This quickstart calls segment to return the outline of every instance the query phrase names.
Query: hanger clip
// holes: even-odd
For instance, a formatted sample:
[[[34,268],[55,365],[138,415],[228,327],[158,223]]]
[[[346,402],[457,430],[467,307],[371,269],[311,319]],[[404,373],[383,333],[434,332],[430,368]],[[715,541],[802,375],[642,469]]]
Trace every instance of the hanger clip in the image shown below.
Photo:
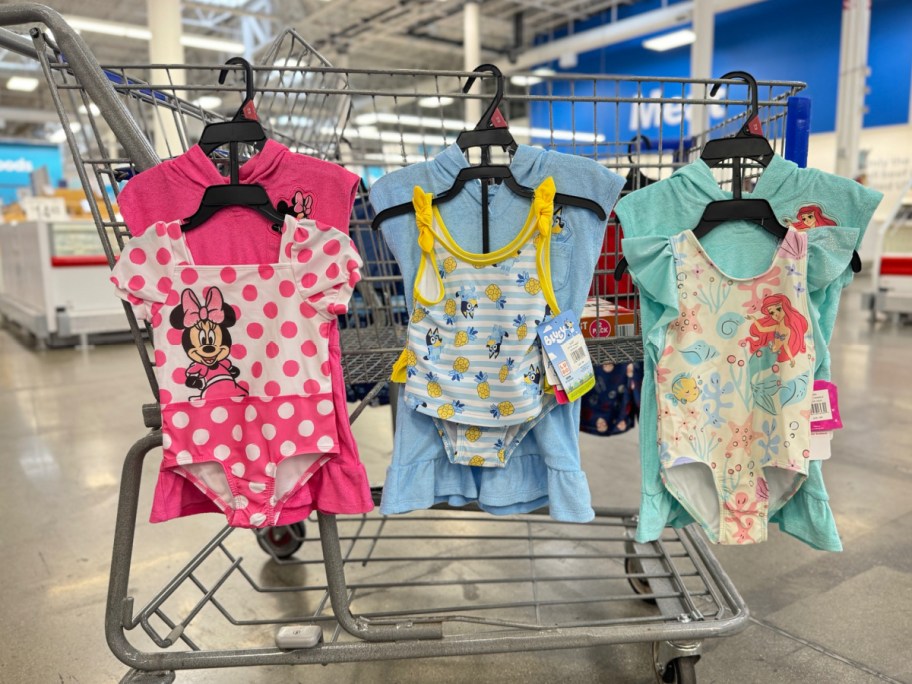
[[[755,115],[746,123],[745,128],[750,134],[758,136],[762,136],[763,134],[762,125],[760,120],[759,115]]]
[[[247,120],[258,121],[258,116],[254,102],[252,100],[245,102],[241,109],[242,116]]]
[[[490,118],[491,128],[508,128],[508,122],[502,114],[499,108],[495,108]]]

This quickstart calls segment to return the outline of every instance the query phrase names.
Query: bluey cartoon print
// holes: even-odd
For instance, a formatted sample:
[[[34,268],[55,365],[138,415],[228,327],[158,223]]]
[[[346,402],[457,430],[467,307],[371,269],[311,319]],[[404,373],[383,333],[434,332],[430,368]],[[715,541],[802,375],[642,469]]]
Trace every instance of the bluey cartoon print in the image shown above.
[[[542,392],[541,386],[542,374],[541,367],[537,364],[530,364],[528,370],[524,373],[523,378],[524,385],[522,393],[526,396],[539,396]]]
[[[499,356],[504,338],[509,337],[507,332],[501,325],[494,325],[486,343],[490,359],[494,359]]]
[[[460,310],[464,318],[470,319],[474,319],[474,314],[478,307],[477,292],[475,286],[468,286],[455,294],[461,299],[460,306]]]
[[[427,355],[423,357],[425,360],[434,361],[439,361],[440,359],[443,347],[442,337],[437,327],[428,330],[425,336],[425,342],[427,349]]]
[[[204,296],[202,300],[189,288],[182,292],[180,304],[170,313],[171,326],[182,331],[182,347],[192,362],[186,370],[185,386],[198,390],[199,394],[189,398],[213,398],[243,396],[248,392],[235,381],[241,372],[229,359],[232,341],[229,329],[237,322],[234,309],[224,301],[221,291],[216,287],[204,288]]]

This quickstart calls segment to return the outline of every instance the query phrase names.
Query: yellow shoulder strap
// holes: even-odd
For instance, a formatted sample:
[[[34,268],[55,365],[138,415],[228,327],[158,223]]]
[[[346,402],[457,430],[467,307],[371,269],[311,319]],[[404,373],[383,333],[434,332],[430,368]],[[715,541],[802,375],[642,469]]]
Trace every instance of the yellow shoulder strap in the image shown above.
[[[435,238],[432,230],[433,218],[432,195],[423,191],[422,187],[414,186],[412,203],[415,211],[417,230],[417,241],[422,253],[413,287],[413,295],[415,300],[426,305],[438,304],[444,298],[444,287],[438,271],[434,254]],[[436,293],[429,296],[422,286],[425,282],[427,274],[436,280]]]
[[[553,289],[550,265],[550,247],[554,210],[554,197],[556,193],[556,188],[553,178],[549,176],[536,188],[533,203],[533,210],[536,216],[537,232],[535,239],[538,273],[544,296],[554,315],[560,314],[560,310]]]

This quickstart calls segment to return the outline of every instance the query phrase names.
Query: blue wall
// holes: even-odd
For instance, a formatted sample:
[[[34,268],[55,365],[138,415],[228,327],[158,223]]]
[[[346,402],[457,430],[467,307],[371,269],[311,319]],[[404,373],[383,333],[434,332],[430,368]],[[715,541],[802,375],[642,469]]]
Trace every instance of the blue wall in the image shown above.
[[[719,75],[731,70],[746,70],[760,79],[798,80],[808,83],[807,95],[813,99],[811,132],[834,131],[841,27],[841,3],[836,0],[768,0],[763,2],[719,15],[716,20],[715,35],[714,74]],[[871,91],[866,101],[869,111],[864,122],[867,127],[909,122],[910,86],[912,79],[912,3],[908,0],[873,0],[869,61],[871,72],[868,82]],[[580,55],[574,72],[656,76],[688,77],[691,49],[684,47],[662,53],[652,52],[642,47],[643,37]],[[657,1],[621,9],[620,18],[657,6]],[[577,31],[602,23],[600,18],[578,25]]]

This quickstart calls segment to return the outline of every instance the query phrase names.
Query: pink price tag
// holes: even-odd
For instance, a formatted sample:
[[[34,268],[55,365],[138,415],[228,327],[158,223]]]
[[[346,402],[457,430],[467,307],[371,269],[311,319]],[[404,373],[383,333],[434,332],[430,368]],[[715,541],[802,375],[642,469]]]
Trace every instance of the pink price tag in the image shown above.
[[[829,432],[843,427],[838,404],[838,393],[836,385],[827,381],[818,380],[814,381],[811,403],[811,433]]]

